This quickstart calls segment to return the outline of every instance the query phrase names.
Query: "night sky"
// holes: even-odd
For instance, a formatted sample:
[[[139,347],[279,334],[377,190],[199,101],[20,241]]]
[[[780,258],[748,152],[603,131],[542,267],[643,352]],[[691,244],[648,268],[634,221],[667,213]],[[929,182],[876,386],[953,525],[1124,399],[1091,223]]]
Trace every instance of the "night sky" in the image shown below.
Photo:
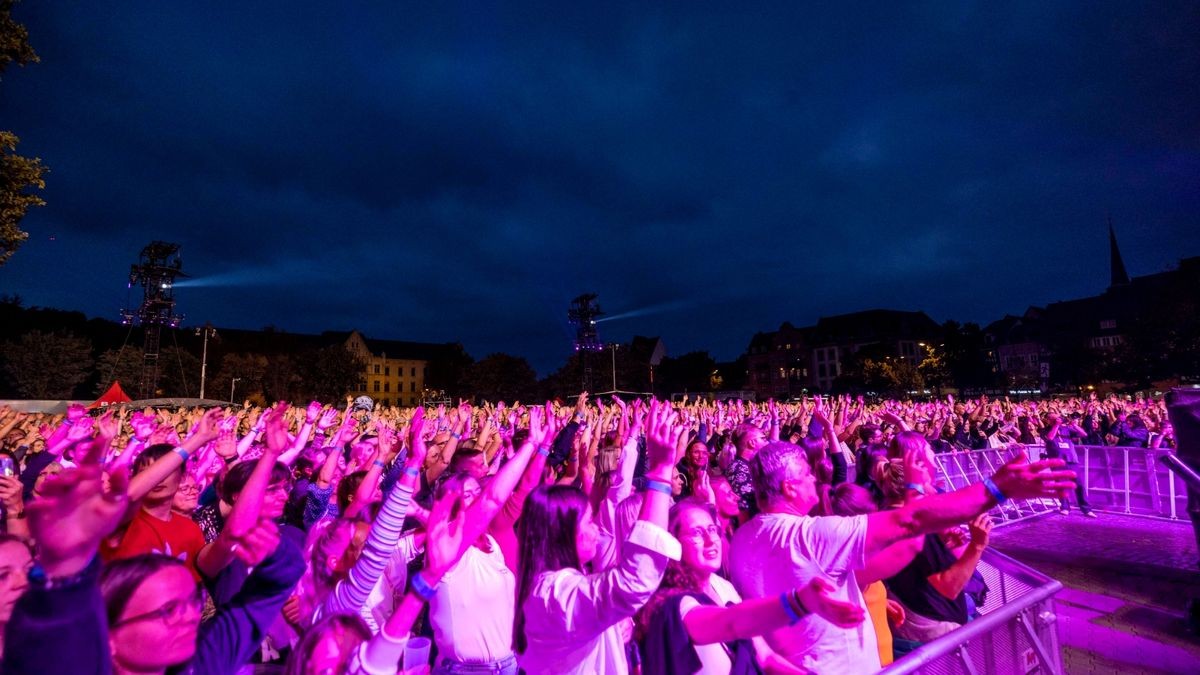
[[[1012,2],[880,3],[870,9],[734,3],[504,3],[500,8],[461,2],[301,3],[51,2],[26,0],[15,8],[43,62],[7,71],[0,85],[0,123],[49,166],[44,206],[22,221],[32,237],[0,271],[0,291],[22,295],[26,304],[65,308],[116,319],[119,308],[140,298],[125,289],[129,265],[152,238],[182,243],[185,269],[205,286],[178,289],[179,308],[193,324],[314,332],[357,328],[374,337],[462,343],[478,358],[497,350],[523,355],[544,375],[562,362],[571,346],[565,310],[574,295],[595,291],[610,315],[648,308],[656,311],[602,324],[602,339],[661,334],[671,355],[707,348],[720,360],[740,355],[755,331],[873,307],[926,310],[935,320],[989,321],[1036,304],[1094,294],[1108,283],[1106,218],[1112,216],[1131,275],[1152,274],[1200,251],[1200,2]]]

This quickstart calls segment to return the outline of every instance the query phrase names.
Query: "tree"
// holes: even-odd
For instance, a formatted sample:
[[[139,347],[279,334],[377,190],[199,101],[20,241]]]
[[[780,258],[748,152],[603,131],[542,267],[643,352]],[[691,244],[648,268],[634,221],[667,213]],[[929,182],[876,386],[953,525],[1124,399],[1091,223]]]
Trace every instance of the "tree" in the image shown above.
[[[503,400],[511,403],[515,400],[530,401],[536,393],[537,387],[536,373],[526,359],[501,353],[494,353],[469,366],[464,373],[462,384],[464,393],[474,397],[492,401]]]
[[[699,392],[713,391],[713,376],[717,369],[717,363],[706,350],[684,354],[676,358],[664,358],[656,371],[656,378],[662,383],[660,388],[668,393]]]
[[[87,378],[93,368],[92,345],[87,339],[76,337],[70,333],[44,333],[36,330],[25,334],[16,342],[6,343],[3,347],[4,369],[9,379],[20,394],[32,399],[68,399],[73,397],[75,388]]]
[[[28,238],[28,233],[21,230],[18,225],[30,207],[45,205],[44,200],[32,191],[46,188],[43,176],[47,170],[40,159],[24,157],[15,153],[19,140],[15,134],[7,131],[0,131],[0,267],[4,264],[18,247]],[[28,33],[23,25],[12,19],[11,11],[16,0],[0,0],[0,74],[12,63],[23,66],[28,63],[38,63],[39,59],[28,41]]]
[[[159,358],[159,377],[158,388],[164,397],[182,397],[189,398],[198,396],[200,372],[200,359],[190,352],[180,347],[171,346],[162,349]]]
[[[143,358],[141,349],[127,346],[125,348],[108,350],[101,354],[97,361],[97,372],[98,378],[95,390],[95,395],[100,395],[107,391],[114,381],[120,381],[125,388],[132,392],[140,382]]]
[[[886,357],[883,361],[868,358],[862,360],[860,366],[862,375],[867,387],[879,393],[901,398],[913,391],[921,392],[925,386],[925,382],[918,367],[903,358]]]
[[[233,377],[238,379],[234,388],[234,402],[245,399],[264,400],[264,380],[268,367],[268,361],[266,357],[257,354],[243,353],[228,353],[222,359],[219,368],[210,385],[213,391],[211,398],[222,399],[230,393]]]
[[[327,403],[339,403],[347,393],[355,389],[362,378],[366,365],[360,358],[341,345],[335,345],[304,353],[297,357],[300,380],[299,390],[292,400],[314,399]]]

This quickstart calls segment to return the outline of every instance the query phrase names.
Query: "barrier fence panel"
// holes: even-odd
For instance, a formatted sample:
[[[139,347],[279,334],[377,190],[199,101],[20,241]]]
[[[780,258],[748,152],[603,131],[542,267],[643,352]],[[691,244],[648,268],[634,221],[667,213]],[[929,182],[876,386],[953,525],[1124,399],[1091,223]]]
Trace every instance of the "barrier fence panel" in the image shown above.
[[[993,474],[1014,455],[1014,451],[1008,448],[990,448],[986,449],[946,453],[935,455],[940,475],[950,489],[959,489],[981,481]],[[1014,499],[996,507],[990,512],[997,526],[1016,522],[1057,510],[1058,504],[1052,499]],[[1031,461],[1036,461],[1042,448],[1034,446],[1026,448]]]
[[[1186,486],[1182,478],[1161,463],[1160,457],[1171,452],[1166,449],[1078,445],[1076,449],[1081,463],[1073,466],[1083,483],[1089,504],[1096,510],[1180,520],[1188,519]],[[1013,448],[990,448],[940,454],[936,455],[938,473],[951,489],[958,489],[979,481],[993,473],[1013,455]],[[998,526],[1008,524],[1057,510],[1059,505],[1052,499],[1012,500],[993,509],[992,515]],[[1040,446],[1024,446],[1030,461],[1036,461],[1045,450]]]
[[[1097,446],[1081,446],[1076,446],[1083,466],[1082,472],[1089,502],[1096,510],[1180,520],[1188,519],[1186,486],[1183,479],[1161,462],[1159,458],[1170,453],[1170,449]]]
[[[982,616],[936,640],[926,643],[893,663],[882,672],[892,674],[919,673],[933,675],[992,673],[1000,675],[1058,674],[1063,672],[1053,597],[1062,587],[1060,583],[1048,578],[1004,555],[988,549],[977,567],[990,589],[981,611]]]

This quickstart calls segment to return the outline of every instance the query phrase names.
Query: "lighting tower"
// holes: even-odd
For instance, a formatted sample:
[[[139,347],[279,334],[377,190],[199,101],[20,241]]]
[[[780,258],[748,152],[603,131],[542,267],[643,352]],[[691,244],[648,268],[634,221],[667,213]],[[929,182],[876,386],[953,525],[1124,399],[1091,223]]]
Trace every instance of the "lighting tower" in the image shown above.
[[[592,361],[591,354],[602,350],[606,347],[599,339],[596,324],[596,319],[604,314],[596,302],[597,294],[592,293],[580,295],[573,300],[568,311],[568,319],[570,323],[576,326],[576,338],[574,342],[574,350],[579,353],[582,374],[582,391],[592,391]]]
[[[181,272],[182,261],[179,255],[179,244],[153,241],[142,249],[138,263],[131,265],[129,277],[129,287],[139,283],[144,289],[143,303],[136,309],[122,310],[122,322],[126,324],[140,322],[144,330],[143,363],[139,392],[141,398],[153,398],[157,388],[161,330],[164,325],[176,329],[184,317],[175,313],[174,284],[176,277],[188,276]]]

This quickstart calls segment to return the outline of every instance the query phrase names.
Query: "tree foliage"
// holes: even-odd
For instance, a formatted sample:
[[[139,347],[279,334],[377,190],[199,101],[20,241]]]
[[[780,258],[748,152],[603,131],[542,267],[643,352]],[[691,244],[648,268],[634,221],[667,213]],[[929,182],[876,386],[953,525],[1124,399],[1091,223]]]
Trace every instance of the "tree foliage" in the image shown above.
[[[341,345],[335,345],[301,354],[297,364],[299,379],[303,386],[301,391],[296,391],[291,400],[315,399],[327,403],[337,403],[349,392],[355,389],[365,369],[365,363],[354,354]]]
[[[35,191],[45,189],[44,174],[48,171],[39,158],[28,158],[15,153],[19,138],[13,133],[0,130],[0,267],[4,264],[18,247],[28,238],[28,233],[20,229],[19,224],[30,207],[45,205],[44,201]],[[13,19],[10,13],[16,0],[0,0],[0,74],[11,64],[23,65],[39,61],[28,40],[28,33],[24,26]]]
[[[467,367],[463,373],[462,390],[467,395],[492,401],[503,400],[511,403],[515,400],[531,400],[537,393],[537,379],[535,371],[526,359],[501,353],[494,353]]]
[[[92,346],[89,340],[75,336],[70,333],[45,333],[35,330],[23,335],[15,342],[6,343],[2,349],[5,373],[16,390],[25,397],[36,399],[73,399],[76,387],[87,379],[93,368]]]

